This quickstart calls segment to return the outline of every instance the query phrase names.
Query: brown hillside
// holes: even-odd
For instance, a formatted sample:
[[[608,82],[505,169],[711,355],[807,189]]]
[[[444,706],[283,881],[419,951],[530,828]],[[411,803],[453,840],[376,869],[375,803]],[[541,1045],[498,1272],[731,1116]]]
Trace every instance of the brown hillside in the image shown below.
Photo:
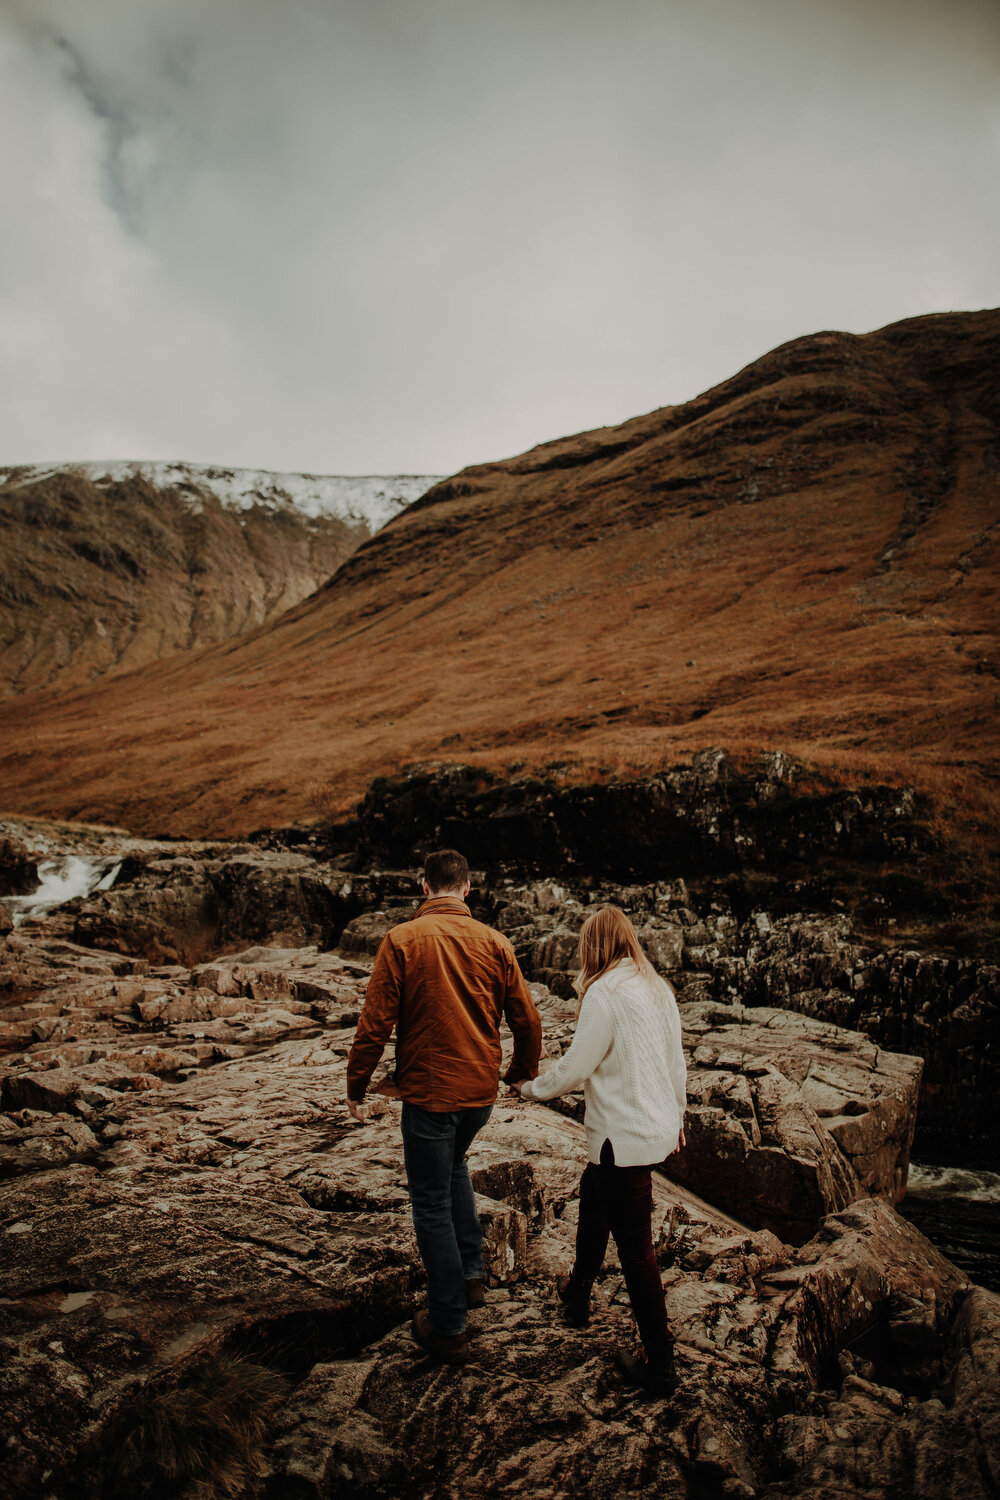
[[[4,806],[24,813],[114,819],[143,830],[230,833],[310,815],[358,795],[372,775],[418,759],[653,767],[701,745],[774,746],[829,760],[895,762],[932,780],[970,765],[995,775],[997,765],[1000,311],[916,318],[863,337],[826,332],[786,344],[691,403],[548,444],[509,461],[474,467],[431,491],[357,551],[324,590],[245,638],[69,694],[25,697],[11,707],[0,762]]]
[[[192,482],[161,487],[139,473],[117,480],[97,480],[82,467],[66,467],[36,478],[31,470],[0,472],[0,522],[4,543],[0,559],[0,696],[51,686],[75,686],[102,674],[139,668],[174,652],[209,645],[261,624],[302,600],[330,576],[372,531],[364,522],[333,515],[309,516],[293,504],[255,504],[243,509],[228,508],[210,488],[210,471],[190,470]]]

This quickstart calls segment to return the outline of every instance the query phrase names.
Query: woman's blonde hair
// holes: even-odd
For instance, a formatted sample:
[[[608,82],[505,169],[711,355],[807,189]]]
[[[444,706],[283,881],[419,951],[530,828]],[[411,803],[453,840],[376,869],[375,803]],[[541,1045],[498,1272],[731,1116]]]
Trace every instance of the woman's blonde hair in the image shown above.
[[[581,968],[575,986],[581,1002],[590,986],[599,978],[622,959],[632,959],[643,974],[652,975],[654,971],[642,948],[632,923],[620,909],[614,906],[608,906],[599,909],[587,917],[580,931],[578,950]]]

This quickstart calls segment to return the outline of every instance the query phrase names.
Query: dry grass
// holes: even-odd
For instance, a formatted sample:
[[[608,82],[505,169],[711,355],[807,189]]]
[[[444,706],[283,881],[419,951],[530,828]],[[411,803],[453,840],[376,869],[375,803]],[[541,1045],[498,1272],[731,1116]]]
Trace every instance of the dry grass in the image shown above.
[[[580,781],[647,774],[713,744],[741,753],[774,748],[797,754],[820,774],[911,783],[929,791],[943,813],[982,823],[992,802],[988,778],[1000,769],[996,730],[1000,633],[995,582],[1000,550],[990,458],[989,399],[975,384],[982,359],[947,401],[921,380],[922,339],[931,338],[930,361],[960,363],[962,338],[1000,341],[1000,318],[983,313],[885,344],[877,334],[851,343],[846,363],[836,338],[808,342],[801,373],[792,355],[761,362],[759,390],[745,375],[685,408],[636,419],[613,434],[586,435],[471,475],[466,491],[405,514],[345,566],[334,584],[251,635],[80,691],[13,703],[0,752],[0,782],[10,811],[118,822],[144,833],[233,835],[349,809],[374,777],[433,760],[545,772]],[[923,470],[927,450],[941,440],[940,495],[907,533],[913,499],[902,476]],[[878,436],[845,440],[828,419],[832,388],[841,411],[878,412]]]
[[[274,1410],[289,1394],[290,1384],[276,1371],[234,1355],[220,1356],[200,1368],[184,1385],[145,1392],[130,1409],[109,1466],[107,1496],[112,1500],[167,1500],[183,1491],[186,1500],[241,1500],[265,1470],[261,1451]]]

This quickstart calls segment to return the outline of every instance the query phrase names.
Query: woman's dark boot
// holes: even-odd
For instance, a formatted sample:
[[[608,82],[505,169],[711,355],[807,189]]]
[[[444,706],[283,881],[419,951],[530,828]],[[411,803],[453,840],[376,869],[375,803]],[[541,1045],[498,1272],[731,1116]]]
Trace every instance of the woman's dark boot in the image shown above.
[[[649,1396],[658,1399],[667,1399],[675,1392],[677,1384],[677,1378],[672,1351],[654,1360],[650,1360],[643,1350],[634,1354],[620,1349],[615,1352],[615,1361],[626,1381],[640,1388]]]
[[[558,1296],[563,1305],[565,1321],[574,1327],[584,1327],[589,1323],[591,1294],[593,1282],[578,1280],[572,1275],[558,1279],[557,1286]]]

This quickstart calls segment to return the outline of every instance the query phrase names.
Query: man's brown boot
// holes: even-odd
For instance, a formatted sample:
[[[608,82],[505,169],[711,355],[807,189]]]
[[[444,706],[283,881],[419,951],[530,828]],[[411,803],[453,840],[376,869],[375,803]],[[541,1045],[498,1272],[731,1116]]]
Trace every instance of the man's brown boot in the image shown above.
[[[465,1283],[466,1291],[466,1304],[468,1309],[477,1309],[485,1306],[485,1295],[484,1282],[482,1278],[467,1278]]]
[[[411,1332],[415,1342],[427,1353],[441,1361],[452,1365],[463,1364],[469,1359],[469,1341],[466,1333],[450,1336],[442,1336],[434,1331],[428,1311],[420,1310],[414,1315],[411,1326]]]

